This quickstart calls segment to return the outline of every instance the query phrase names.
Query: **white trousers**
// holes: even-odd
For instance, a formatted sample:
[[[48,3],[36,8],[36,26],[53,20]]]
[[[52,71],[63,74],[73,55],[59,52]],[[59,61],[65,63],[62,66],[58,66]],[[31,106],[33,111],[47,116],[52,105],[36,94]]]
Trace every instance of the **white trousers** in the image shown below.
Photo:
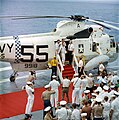
[[[28,99],[26,107],[25,114],[31,114],[32,106],[33,108],[34,98],[29,98],[28,96]]]
[[[80,89],[78,88],[74,88],[73,92],[72,93],[72,103],[73,103],[79,104],[80,100],[79,102],[80,98],[79,100],[80,93]]]
[[[61,53],[62,57],[62,62],[64,65],[65,61],[65,53]]]
[[[52,108],[53,107],[57,107],[58,97],[58,90],[59,89],[55,90],[55,94],[52,94],[50,100]]]

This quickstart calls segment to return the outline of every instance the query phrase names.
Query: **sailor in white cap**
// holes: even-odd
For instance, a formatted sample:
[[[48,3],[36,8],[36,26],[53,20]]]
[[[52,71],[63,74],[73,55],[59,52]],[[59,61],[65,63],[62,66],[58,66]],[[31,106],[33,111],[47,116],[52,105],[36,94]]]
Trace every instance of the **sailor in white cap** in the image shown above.
[[[26,81],[28,82],[29,81],[33,83],[34,84],[35,84],[34,80],[36,79],[36,72],[34,71],[30,71],[30,74]]]
[[[104,85],[103,88],[103,93],[102,91],[99,95],[100,98],[104,99],[105,95],[106,96],[110,98],[110,95],[108,91],[109,89],[110,88],[106,85]]]
[[[88,80],[85,75],[81,75],[80,79],[81,77],[81,93],[82,95],[83,91],[85,91],[88,85]]]
[[[96,103],[92,109],[92,114],[94,119],[92,120],[103,120],[103,106],[101,105],[102,99],[98,97],[96,99],[97,105]]]
[[[42,93],[41,98],[43,99],[44,103],[44,109],[49,106],[51,106],[50,98],[51,94],[55,94],[55,91],[50,89],[50,85],[49,84],[45,86],[45,88],[46,90]],[[46,113],[45,110],[43,115],[44,117]]]
[[[94,79],[93,74],[91,73],[90,72],[88,76],[85,77],[88,79],[88,87],[86,87],[90,90],[91,94],[93,91]]]
[[[81,84],[81,80],[78,76],[78,73],[76,73],[75,72],[74,77],[71,81],[73,84],[73,89],[74,87],[72,94],[72,103],[77,103],[75,104],[79,105],[80,97],[81,96],[80,91]]]
[[[114,71],[114,74],[111,80],[111,83],[115,85],[117,84],[117,80],[119,80],[119,76],[117,75],[117,71]]]
[[[71,116],[71,120],[80,120],[80,112],[78,108],[77,107],[76,103],[73,103],[72,106],[73,110]]]
[[[44,118],[44,120],[53,120],[53,118],[51,114],[51,106],[46,107],[44,110],[46,113],[46,114]]]
[[[25,113],[25,120],[30,119],[32,115],[31,114],[32,107],[34,102],[34,87],[32,82],[28,81],[26,86],[25,87],[26,92],[28,96],[26,108]]]
[[[67,102],[63,100],[64,101],[60,101],[60,104],[61,108],[56,110],[56,116],[58,119],[59,120],[68,120],[71,115],[71,110],[66,106]]]
[[[87,120],[87,113],[81,113],[81,117],[82,119],[80,120]]]
[[[84,95],[82,99],[82,102],[86,100],[87,102],[89,99],[90,90],[85,90],[84,93]]]
[[[56,79],[57,76],[53,76],[53,80],[52,81],[51,80],[49,84],[51,88],[51,90],[54,90],[55,92],[56,93],[51,95],[51,99],[50,99],[52,107],[57,107],[58,97],[59,96],[58,93],[58,88],[60,85],[60,84]]]
[[[103,116],[105,120],[109,120],[109,116],[111,105],[109,101],[109,98],[106,96],[105,95],[103,102],[102,103],[104,108],[103,109]]]
[[[113,99],[113,102],[111,104],[110,116],[110,120],[119,120],[119,92],[115,91],[114,94],[116,97],[114,101]]]
[[[96,99],[97,96],[99,96],[95,93],[91,93],[91,100],[92,104],[91,102],[91,107],[93,107],[95,103]]]
[[[111,95],[109,96],[114,95],[115,87],[115,85],[111,85],[110,88],[110,92],[108,93]]]

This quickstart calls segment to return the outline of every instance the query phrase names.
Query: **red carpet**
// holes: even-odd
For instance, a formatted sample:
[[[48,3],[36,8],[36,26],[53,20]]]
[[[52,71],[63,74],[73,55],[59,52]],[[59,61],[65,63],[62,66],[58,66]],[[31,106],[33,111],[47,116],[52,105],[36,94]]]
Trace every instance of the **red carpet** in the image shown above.
[[[11,117],[14,116],[21,114],[24,114],[26,104],[27,100],[27,96],[25,90],[21,90],[23,91],[16,92],[5,94],[0,95],[0,119],[5,118]],[[41,98],[41,95],[44,90],[45,90],[42,86],[41,88],[35,88],[35,98],[34,105],[32,111],[35,111],[43,109],[43,102]],[[59,100],[61,100],[61,87],[60,85],[59,92]],[[69,93],[70,97],[70,102],[71,100],[72,87],[71,85]]]

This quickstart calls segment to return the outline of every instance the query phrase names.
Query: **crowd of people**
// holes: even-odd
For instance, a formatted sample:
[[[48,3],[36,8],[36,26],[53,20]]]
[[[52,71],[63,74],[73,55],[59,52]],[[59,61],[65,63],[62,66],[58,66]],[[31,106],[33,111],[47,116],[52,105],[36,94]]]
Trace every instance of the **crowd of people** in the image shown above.
[[[119,120],[119,78],[116,71],[112,73],[110,72],[103,77],[105,75],[101,73],[96,77],[91,73],[90,72],[88,76],[86,75],[81,75],[81,77],[79,77],[78,73],[74,74],[74,76],[70,81],[67,76],[59,83],[56,76],[55,77],[54,75],[52,80],[49,84],[45,86],[46,90],[47,91],[43,91],[42,98],[44,102],[44,120],[104,120]],[[58,101],[59,98],[58,93],[58,88],[62,83],[62,100]],[[72,90],[72,97],[70,100],[69,95],[69,90]],[[66,93],[66,98],[64,101],[64,96]]]
[[[41,97],[44,103],[43,115],[43,119],[46,120],[119,120],[119,76],[117,75],[117,71],[109,72],[108,73],[105,67],[102,63],[100,63],[97,77],[91,73],[87,74],[83,71],[84,65],[81,57],[79,61],[78,72],[74,74],[73,78],[71,79],[70,80],[68,76],[65,76],[62,80],[58,81],[57,72],[57,68],[58,62],[55,56],[54,57],[52,61],[51,59],[52,72],[51,77],[52,75],[51,80],[48,84],[44,86],[45,90],[42,94]],[[26,91],[28,95],[28,101],[26,107],[25,116],[25,120],[27,120],[32,117],[31,112],[34,100],[34,86],[35,74],[36,73],[32,72],[27,81],[27,85],[23,88],[27,90]],[[61,53],[58,51],[62,51],[62,61],[63,65],[65,65],[65,56],[63,53],[65,54],[66,50],[65,49],[65,43],[63,39],[61,44],[61,42],[57,40],[56,47],[56,53],[59,54]],[[69,59],[69,63],[71,66],[72,62],[72,57],[74,46],[73,48],[72,44],[71,40],[70,43],[68,47],[68,50],[70,55]],[[62,97],[60,102],[59,100],[59,87],[61,87],[62,93]],[[72,92],[71,96],[69,95],[69,91]],[[60,42],[60,46],[58,45]],[[65,97],[66,94],[66,99]]]

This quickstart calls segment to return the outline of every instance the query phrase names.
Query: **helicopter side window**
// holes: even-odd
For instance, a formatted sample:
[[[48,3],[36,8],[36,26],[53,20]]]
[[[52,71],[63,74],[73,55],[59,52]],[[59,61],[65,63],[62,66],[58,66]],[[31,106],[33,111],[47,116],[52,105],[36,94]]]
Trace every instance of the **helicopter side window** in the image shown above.
[[[110,46],[111,48],[115,48],[116,44],[115,46],[115,42],[113,38],[112,38],[110,42]]]
[[[97,48],[98,45],[99,47],[99,43],[95,44],[97,43],[93,42],[92,47],[92,51],[95,52],[96,52]]]

